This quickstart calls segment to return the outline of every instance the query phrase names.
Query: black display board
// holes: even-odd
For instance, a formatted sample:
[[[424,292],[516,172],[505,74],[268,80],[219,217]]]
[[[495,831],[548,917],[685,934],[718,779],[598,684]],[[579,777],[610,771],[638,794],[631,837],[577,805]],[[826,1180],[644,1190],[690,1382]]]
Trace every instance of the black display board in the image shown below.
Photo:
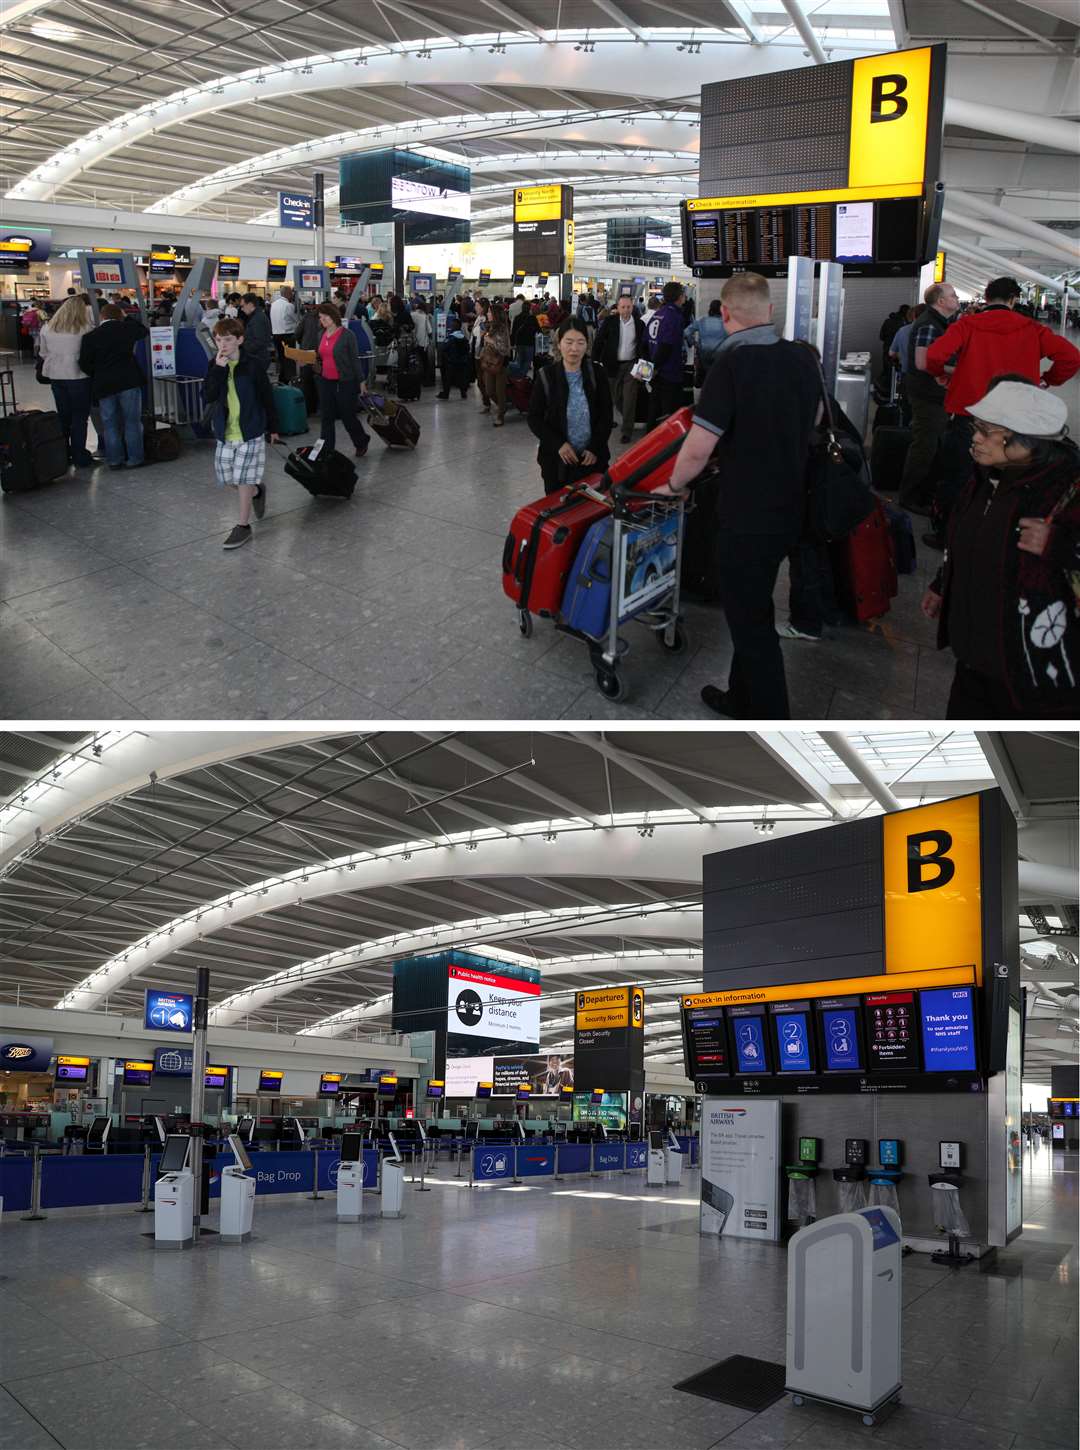
[[[577,992],[575,1000],[575,1033],[574,1074],[575,1086],[580,1090],[602,1089],[609,1092],[640,1091],[644,1082],[644,989],[634,986]]]

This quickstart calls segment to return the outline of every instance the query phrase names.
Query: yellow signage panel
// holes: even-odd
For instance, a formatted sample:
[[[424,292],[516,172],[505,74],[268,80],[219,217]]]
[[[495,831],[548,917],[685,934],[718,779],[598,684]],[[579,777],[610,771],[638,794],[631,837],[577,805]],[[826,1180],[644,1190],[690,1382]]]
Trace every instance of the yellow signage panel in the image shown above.
[[[905,185],[871,185],[863,187],[845,187],[820,190],[722,197],[692,198],[685,203],[689,212],[785,205],[811,205],[830,202],[870,200],[922,196],[922,182]]]
[[[564,247],[564,272],[573,273],[575,246],[575,225],[573,219],[566,219],[565,224]]]
[[[924,179],[926,144],[930,99],[931,51],[929,47],[857,59],[853,65],[848,181],[849,187],[888,187],[916,183],[921,188]]]
[[[516,189],[514,193],[514,220],[519,222],[558,219],[562,216],[562,184],[551,184]]]
[[[630,1020],[631,990],[628,986],[590,991],[581,991],[576,994],[575,1017],[575,1030],[615,1029],[628,1027]]]
[[[645,998],[644,987],[633,987],[631,998],[631,1026],[643,1030],[644,1022],[644,1006]]]
[[[975,979],[974,967],[963,966],[906,973],[847,978],[690,995],[681,999],[684,1008],[708,1008],[827,997],[850,996],[885,990],[971,985]]]
[[[934,271],[934,282],[939,283],[945,280],[946,256],[945,251],[940,250],[935,254]]]
[[[891,980],[895,973],[920,973],[945,961],[973,963],[976,983],[983,983],[979,798],[974,795],[884,815],[885,964]]]
[[[23,241],[0,241],[0,250],[7,252],[12,252],[29,253],[32,243]]]
[[[90,1060],[88,1056],[70,1056],[58,1055],[57,1060],[57,1065],[72,1066],[89,1066]]]

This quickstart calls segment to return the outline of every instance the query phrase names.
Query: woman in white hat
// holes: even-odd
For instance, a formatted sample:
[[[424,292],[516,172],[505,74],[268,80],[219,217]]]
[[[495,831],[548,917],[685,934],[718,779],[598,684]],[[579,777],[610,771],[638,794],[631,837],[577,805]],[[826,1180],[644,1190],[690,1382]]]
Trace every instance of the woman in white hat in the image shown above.
[[[950,518],[947,549],[941,570],[921,601],[924,615],[938,622],[938,646],[951,646],[958,662],[946,713],[949,719],[1066,718],[1080,716],[1080,452],[1067,436],[1065,400],[1016,374],[994,378],[986,395],[967,409],[975,427],[971,450],[976,467]]]

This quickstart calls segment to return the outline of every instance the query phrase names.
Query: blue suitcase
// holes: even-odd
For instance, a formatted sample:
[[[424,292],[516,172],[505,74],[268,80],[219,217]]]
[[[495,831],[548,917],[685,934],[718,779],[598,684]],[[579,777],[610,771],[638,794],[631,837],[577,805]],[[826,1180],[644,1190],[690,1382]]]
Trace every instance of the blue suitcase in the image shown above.
[[[297,387],[280,384],[273,387],[273,397],[277,423],[276,431],[283,437],[308,432],[307,408],[303,391]]]
[[[584,536],[568,578],[560,611],[560,621],[567,626],[596,640],[605,637],[609,626],[611,599],[613,520],[609,514],[591,525]]]

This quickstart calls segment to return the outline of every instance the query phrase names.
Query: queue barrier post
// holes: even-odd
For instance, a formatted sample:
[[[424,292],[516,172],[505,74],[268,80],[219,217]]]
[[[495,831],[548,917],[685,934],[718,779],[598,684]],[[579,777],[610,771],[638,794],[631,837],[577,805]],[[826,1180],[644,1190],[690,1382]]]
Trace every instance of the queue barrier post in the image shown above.
[[[432,1191],[426,1185],[426,1144],[421,1147],[420,1164],[420,1181],[418,1186],[415,1182],[415,1160],[414,1163],[414,1191],[427,1192]]]
[[[462,1151],[462,1143],[459,1138],[456,1145],[456,1164],[455,1177],[461,1178]]]
[[[560,1145],[556,1143],[554,1149],[554,1178],[557,1180],[563,1180],[563,1174],[559,1172],[560,1166]]]
[[[589,1165],[589,1176],[595,1177],[599,1175],[595,1167],[595,1150],[596,1146],[595,1141],[590,1142]]]
[[[319,1152],[318,1147],[311,1150],[313,1157],[313,1186],[311,1194],[308,1196],[313,1200],[321,1200],[324,1196],[318,1192]]]
[[[151,1146],[147,1143],[144,1148],[144,1155],[140,1207],[135,1211],[141,1213],[147,1213],[152,1211],[151,1202]]]
[[[511,1180],[512,1184],[520,1184],[521,1180],[519,1173],[519,1161],[518,1159],[519,1149],[517,1145],[511,1145],[513,1154],[513,1172]]]
[[[38,1220],[44,1220],[48,1217],[41,1209],[42,1172],[40,1148],[35,1144],[32,1151],[32,1166],[30,1211],[22,1215],[23,1220],[29,1221]]]

